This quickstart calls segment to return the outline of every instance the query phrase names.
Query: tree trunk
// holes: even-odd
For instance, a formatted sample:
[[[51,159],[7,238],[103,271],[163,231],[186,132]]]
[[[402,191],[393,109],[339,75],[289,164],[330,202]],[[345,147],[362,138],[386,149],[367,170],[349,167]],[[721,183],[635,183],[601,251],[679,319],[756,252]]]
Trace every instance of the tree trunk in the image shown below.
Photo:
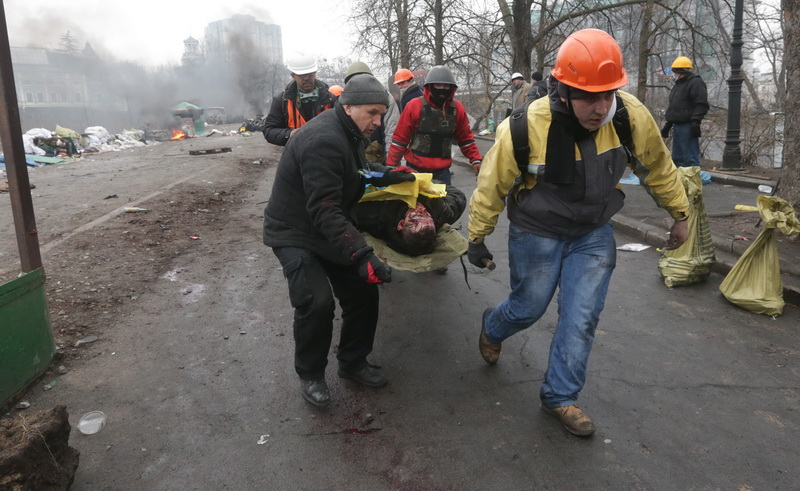
[[[642,102],[645,103],[647,91],[647,83],[649,71],[648,67],[650,54],[650,49],[651,25],[653,16],[654,0],[648,0],[643,13],[638,45],[638,58],[637,62],[638,68],[637,91],[636,97]]]
[[[434,57],[435,65],[444,65],[444,46],[443,23],[443,11],[442,0],[435,0],[434,5]]]
[[[512,61],[511,72],[519,72],[529,78],[531,71],[531,53],[533,46],[533,38],[530,17],[531,6],[534,0],[512,0],[512,4],[510,8],[506,0],[498,0],[498,5],[502,13],[503,22],[510,39],[510,43],[512,54]]]
[[[784,43],[784,63],[787,73],[786,97],[784,105],[785,111],[785,134],[781,181],[777,194],[788,201],[797,211],[800,207],[800,168],[797,160],[790,157],[800,155],[800,102],[798,95],[800,76],[800,0],[782,0],[782,6],[785,24]]]
[[[410,64],[411,59],[409,48],[410,35],[409,30],[409,11],[408,0],[394,0],[395,12],[397,16],[397,20],[399,53],[399,67],[393,67],[394,71],[400,68],[408,68]]]

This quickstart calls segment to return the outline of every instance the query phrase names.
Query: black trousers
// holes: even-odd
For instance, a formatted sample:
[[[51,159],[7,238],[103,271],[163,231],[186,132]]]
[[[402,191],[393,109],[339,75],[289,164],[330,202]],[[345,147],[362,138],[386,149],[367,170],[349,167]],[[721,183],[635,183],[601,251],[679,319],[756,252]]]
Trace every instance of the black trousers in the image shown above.
[[[295,369],[302,380],[314,380],[323,378],[327,364],[327,358],[332,339],[335,304],[334,296],[339,302],[342,312],[342,324],[337,356],[339,368],[348,371],[358,370],[367,365],[367,356],[372,351],[378,318],[379,296],[377,285],[365,283],[354,266],[342,266],[326,260],[306,249],[291,247],[283,247],[272,249],[283,267],[284,275],[288,282],[290,302],[294,309]]]

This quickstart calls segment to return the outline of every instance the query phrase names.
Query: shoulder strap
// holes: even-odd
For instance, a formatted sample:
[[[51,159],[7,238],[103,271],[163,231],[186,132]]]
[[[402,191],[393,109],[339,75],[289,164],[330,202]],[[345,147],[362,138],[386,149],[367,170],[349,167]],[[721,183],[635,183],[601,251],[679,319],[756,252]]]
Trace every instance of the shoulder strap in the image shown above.
[[[527,113],[528,107],[532,101],[529,101],[514,110],[511,114],[509,123],[515,159],[520,170],[523,173],[527,172],[530,149],[528,134]],[[632,138],[632,134],[628,112],[619,94],[615,94],[617,106],[617,109],[613,117],[612,121],[620,141],[625,149],[630,163],[634,160],[633,151],[634,147]]]
[[[612,120],[617,135],[626,151],[628,157],[628,161],[632,163],[634,158],[633,154],[634,150],[630,121],[628,112],[619,94],[615,94],[617,108]]]
[[[527,172],[530,149],[528,134],[528,128],[527,113],[529,105],[533,101],[528,101],[522,105],[518,107],[511,113],[509,124],[512,140],[514,155],[518,167],[523,174]]]

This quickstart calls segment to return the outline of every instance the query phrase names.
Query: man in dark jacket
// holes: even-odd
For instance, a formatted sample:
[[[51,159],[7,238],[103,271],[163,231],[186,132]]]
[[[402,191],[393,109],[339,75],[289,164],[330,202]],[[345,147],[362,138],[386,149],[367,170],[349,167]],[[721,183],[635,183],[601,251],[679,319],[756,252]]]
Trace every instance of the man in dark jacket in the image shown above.
[[[666,139],[669,135],[670,129],[674,127],[672,151],[673,162],[678,166],[700,166],[700,153],[699,138],[701,134],[701,123],[709,108],[706,85],[699,75],[692,73],[692,63],[690,59],[679,55],[672,64],[672,70],[676,77],[676,81],[670,93],[668,106],[665,116],[667,121],[661,132],[662,137]]]
[[[437,231],[445,224],[453,224],[460,218],[466,207],[466,198],[463,192],[449,184],[446,188],[446,197],[436,198],[419,195],[415,208],[409,208],[404,200],[371,201],[360,203],[354,208],[354,215],[359,229],[385,241],[388,246],[399,253],[414,256],[432,253],[435,247]]]
[[[267,141],[276,145],[284,146],[292,135],[302,126],[317,115],[333,106],[334,101],[327,84],[316,79],[317,65],[316,59],[301,54],[295,56],[288,60],[287,67],[291,72],[292,82],[288,84],[280,96],[274,98],[264,124],[263,133]]]
[[[527,100],[532,101],[545,96],[548,94],[547,81],[543,79],[543,75],[542,72],[537,71],[532,74],[532,84],[530,89],[527,95]]]
[[[378,125],[390,102],[384,87],[372,75],[363,75],[348,81],[333,110],[324,112],[304,126],[290,139],[280,159],[264,221],[264,243],[271,248],[281,263],[289,288],[289,297],[294,310],[295,368],[301,380],[301,395],[312,405],[324,406],[330,403],[330,394],[325,379],[328,352],[331,344],[336,297],[342,309],[342,321],[338,352],[339,375],[370,387],[380,387],[388,383],[380,369],[369,364],[366,359],[372,350],[377,323],[379,298],[377,284],[391,281],[391,269],[378,260],[355,226],[351,211],[363,194],[367,183],[384,186],[414,179],[413,174],[381,167],[372,169],[386,171],[369,178],[363,176],[369,165],[363,156],[366,139]]]

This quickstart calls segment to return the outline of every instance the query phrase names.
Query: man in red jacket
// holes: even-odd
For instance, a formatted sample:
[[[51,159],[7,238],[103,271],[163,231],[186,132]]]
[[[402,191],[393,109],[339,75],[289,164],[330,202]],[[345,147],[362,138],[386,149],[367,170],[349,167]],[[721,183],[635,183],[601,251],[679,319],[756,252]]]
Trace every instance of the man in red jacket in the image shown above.
[[[399,166],[404,157],[408,166],[420,172],[432,173],[435,180],[447,184],[451,184],[450,168],[452,164],[452,155],[451,148],[453,139],[458,144],[462,153],[471,162],[475,175],[479,172],[482,159],[469,124],[467,114],[462,104],[454,99],[457,85],[451,72],[446,66],[433,66],[427,75],[422,96],[408,102],[401,115],[394,133],[386,165]]]

